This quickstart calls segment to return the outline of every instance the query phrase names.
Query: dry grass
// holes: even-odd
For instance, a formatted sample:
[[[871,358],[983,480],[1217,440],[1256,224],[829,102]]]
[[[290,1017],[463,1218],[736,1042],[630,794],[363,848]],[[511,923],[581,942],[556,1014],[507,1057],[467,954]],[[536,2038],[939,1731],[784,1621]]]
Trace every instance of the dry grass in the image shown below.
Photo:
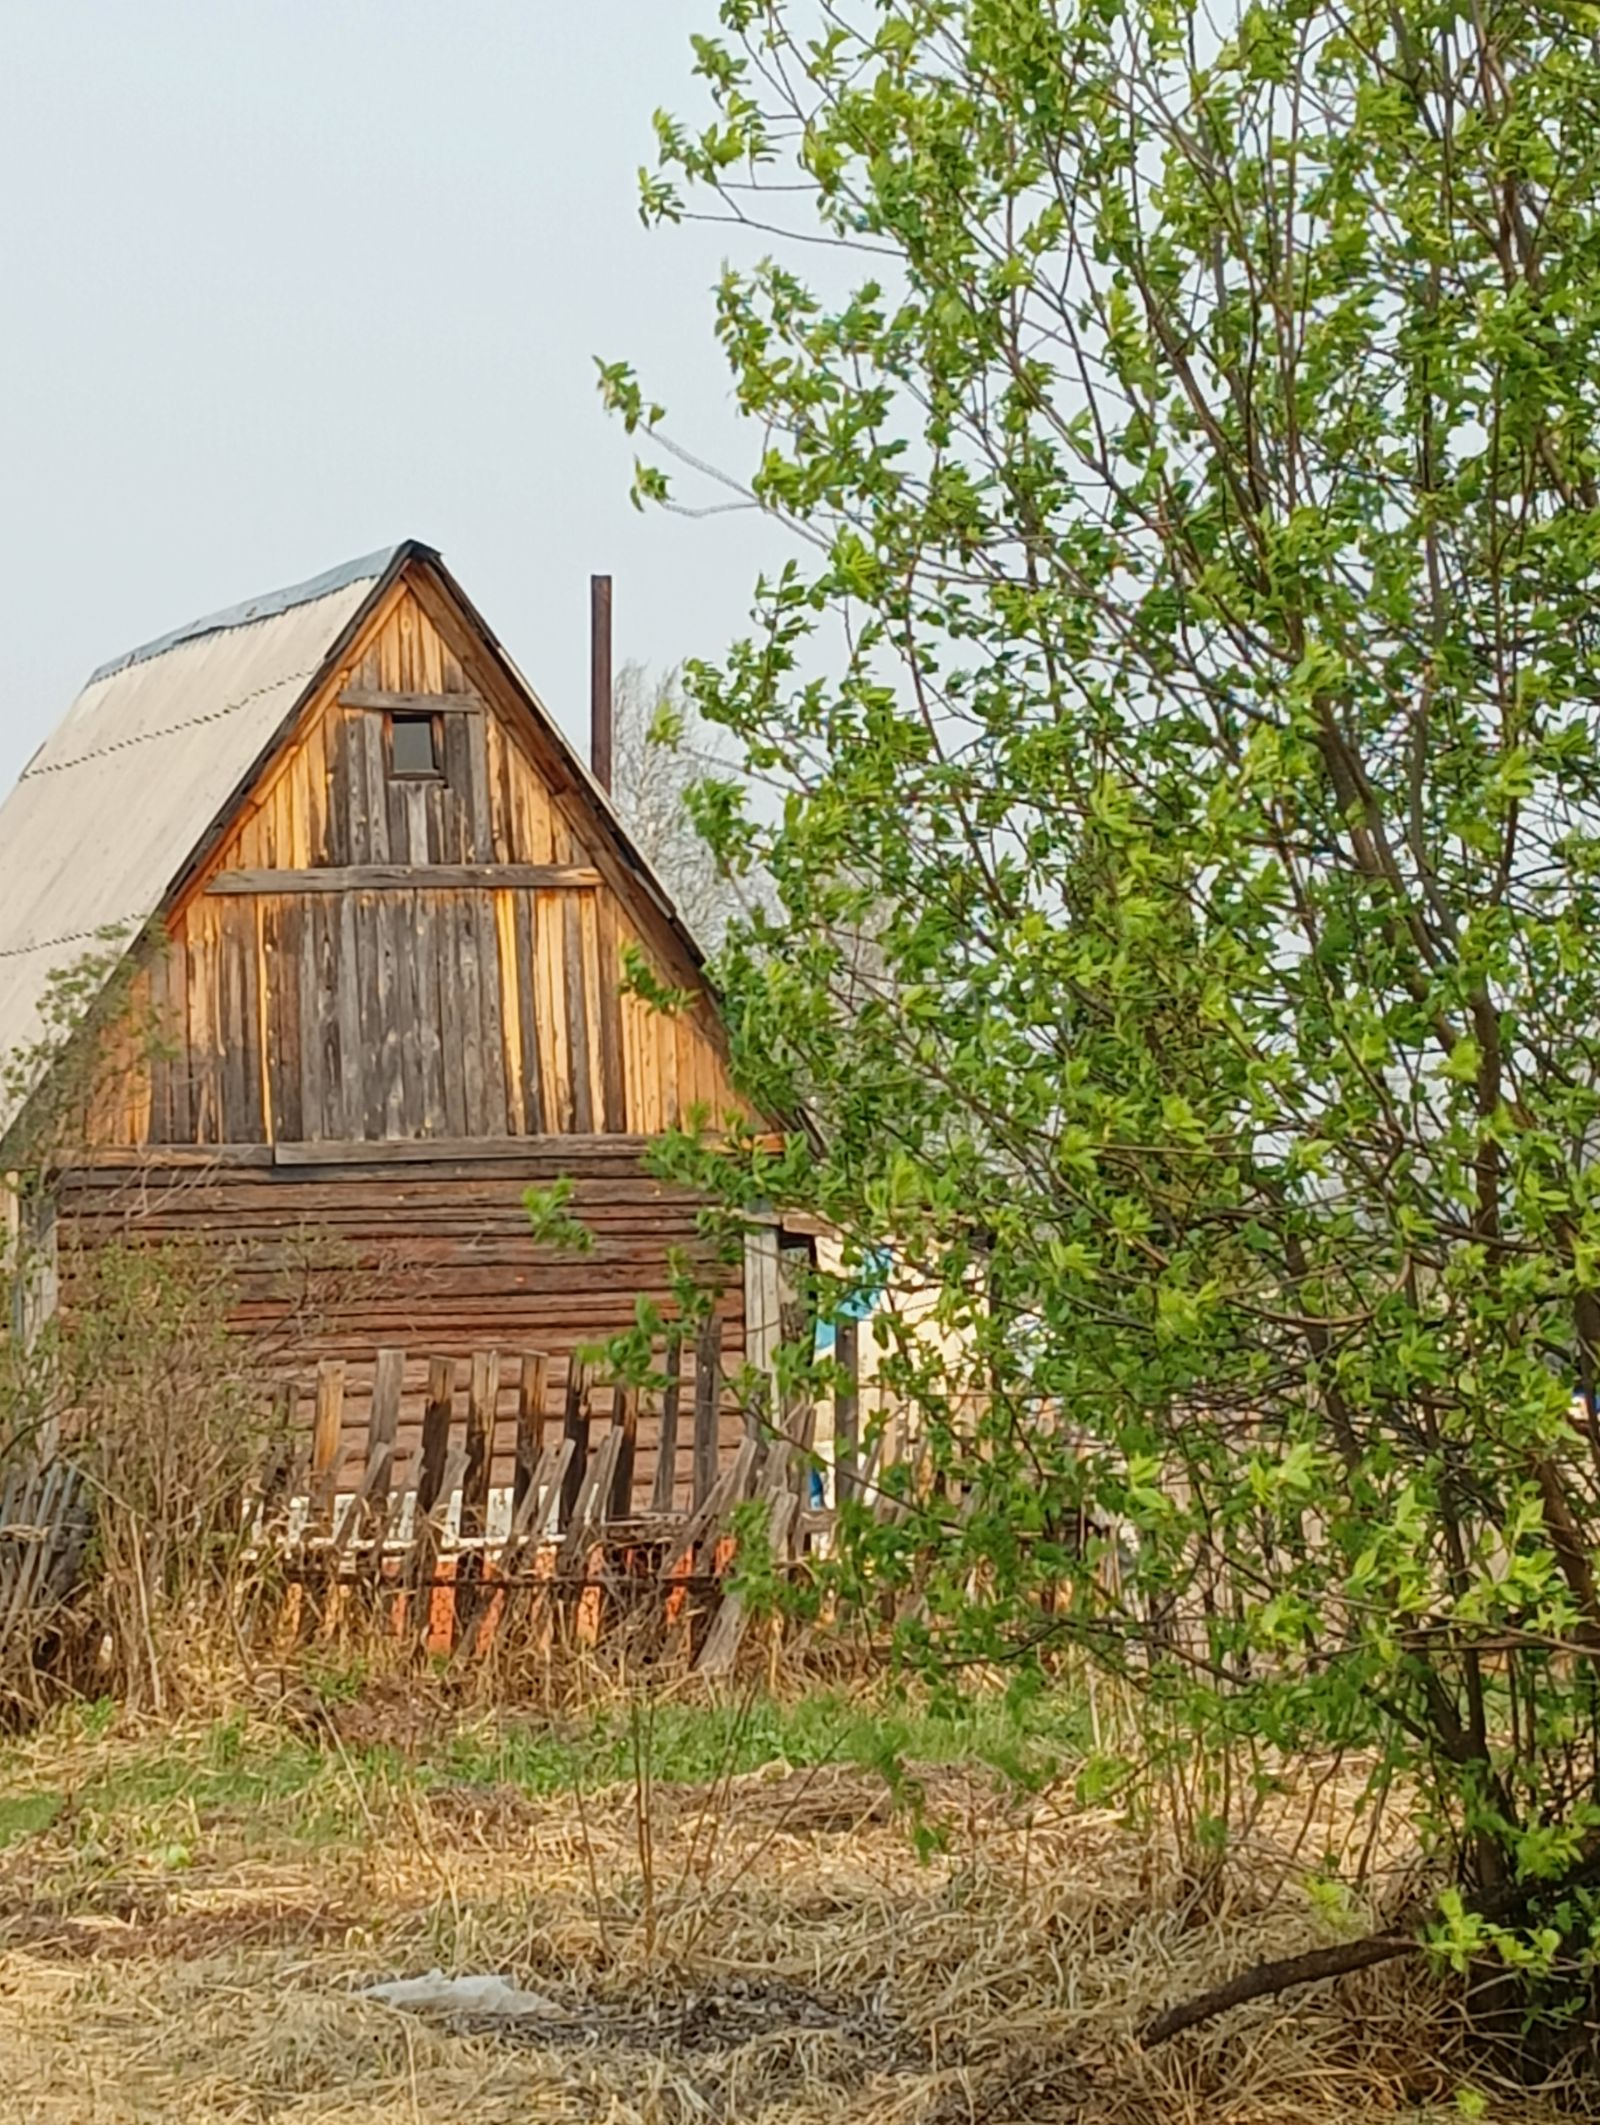
[[[538,1798],[501,1785],[426,1784],[350,1756],[335,1737],[318,1794],[283,1803],[264,1788],[215,1805],[182,1776],[117,1786],[118,1769],[150,1744],[82,1737],[13,1753],[8,1772],[23,1829],[0,1854],[0,2117],[52,2125],[128,2125],[137,2120],[536,2125],[555,2120],[614,2125],[933,2125],[1200,2124],[1455,2115],[1466,2068],[1450,2004],[1419,1971],[1386,1969],[1338,1989],[1248,2011],[1151,2055],[1134,2034],[1150,2011],[1251,1961],[1330,1937],[1295,1878],[1304,1813],[1256,1823],[1253,1850],[1228,1887],[1196,1891],[1161,1841],[1054,1792],[1019,1803],[985,1772],[941,1766],[924,1773],[925,1822],[944,1826],[943,1848],[921,1859],[881,1779],[852,1767],[766,1771],[726,1782]],[[355,1999],[360,1983],[433,1967],[503,1971],[558,2002],[559,2016],[507,2030],[452,2027]],[[66,1791],[53,1819],[27,1826],[28,1796]],[[1484,2116],[1529,2120],[1544,2113],[1491,2100]],[[199,1744],[174,1734],[174,1763]]]

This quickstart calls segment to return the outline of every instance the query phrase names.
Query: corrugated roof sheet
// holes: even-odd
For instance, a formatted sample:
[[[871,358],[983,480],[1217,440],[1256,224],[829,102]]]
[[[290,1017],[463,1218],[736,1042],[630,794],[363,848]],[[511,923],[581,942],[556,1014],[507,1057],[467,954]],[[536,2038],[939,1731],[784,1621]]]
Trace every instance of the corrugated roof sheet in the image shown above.
[[[0,1058],[15,1058],[37,1040],[51,975],[82,961],[108,929],[130,943],[160,907],[201,840],[310,684],[367,596],[403,549],[393,548],[175,631],[97,670],[0,808]],[[10,1118],[0,1097],[0,1125]]]

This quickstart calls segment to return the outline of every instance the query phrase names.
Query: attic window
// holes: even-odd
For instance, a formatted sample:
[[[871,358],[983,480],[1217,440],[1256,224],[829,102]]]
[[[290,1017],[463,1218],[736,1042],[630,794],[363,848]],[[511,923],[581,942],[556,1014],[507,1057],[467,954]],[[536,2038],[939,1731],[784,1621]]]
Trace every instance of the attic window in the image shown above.
[[[390,717],[390,773],[396,779],[437,779],[441,774],[436,719],[429,714],[395,714]]]

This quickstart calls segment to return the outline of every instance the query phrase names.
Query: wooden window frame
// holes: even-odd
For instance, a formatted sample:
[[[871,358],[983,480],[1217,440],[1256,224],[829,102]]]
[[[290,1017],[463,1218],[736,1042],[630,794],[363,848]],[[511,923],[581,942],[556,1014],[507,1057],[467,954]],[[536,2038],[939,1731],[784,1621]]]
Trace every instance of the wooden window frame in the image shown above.
[[[437,713],[394,711],[385,716],[385,738],[386,760],[389,779],[396,782],[421,784],[442,783],[446,779],[443,766],[444,740],[442,717]],[[427,769],[402,769],[396,765],[395,744],[396,726],[401,723],[412,725],[426,724],[430,730],[432,745],[432,766]]]

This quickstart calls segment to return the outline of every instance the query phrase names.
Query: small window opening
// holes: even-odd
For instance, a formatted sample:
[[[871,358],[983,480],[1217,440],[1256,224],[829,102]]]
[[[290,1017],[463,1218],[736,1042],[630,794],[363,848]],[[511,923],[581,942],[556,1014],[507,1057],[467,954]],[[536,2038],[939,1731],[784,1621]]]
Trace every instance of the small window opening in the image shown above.
[[[397,778],[423,778],[438,777],[440,773],[435,719],[430,715],[397,714],[391,717],[390,746],[392,775]]]

